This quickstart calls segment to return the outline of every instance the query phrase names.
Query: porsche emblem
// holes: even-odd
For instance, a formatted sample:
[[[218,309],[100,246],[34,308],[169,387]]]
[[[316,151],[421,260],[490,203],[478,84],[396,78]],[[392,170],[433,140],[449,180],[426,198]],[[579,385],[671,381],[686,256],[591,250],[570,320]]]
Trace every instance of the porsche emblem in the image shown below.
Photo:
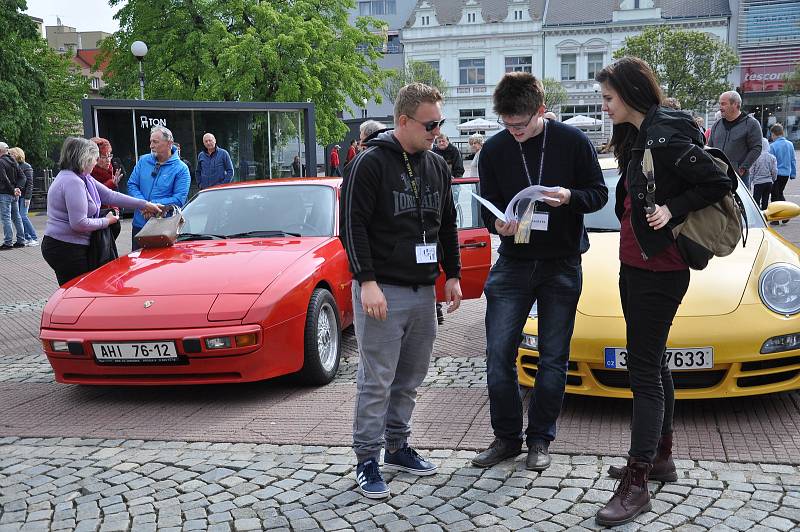
[[[152,306],[154,302],[153,300],[146,300],[144,303],[144,308],[146,309]]]

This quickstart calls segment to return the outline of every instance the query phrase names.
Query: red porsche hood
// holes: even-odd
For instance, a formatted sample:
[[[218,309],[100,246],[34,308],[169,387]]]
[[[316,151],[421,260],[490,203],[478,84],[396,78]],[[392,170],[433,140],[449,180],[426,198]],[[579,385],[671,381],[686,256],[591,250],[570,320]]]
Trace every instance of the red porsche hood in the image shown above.
[[[89,274],[66,290],[65,298],[76,298],[118,296],[132,296],[236,294],[259,294],[274,281],[276,277],[306,254],[329,238],[306,238],[195,241],[181,243],[169,248],[142,250],[116,260]]]

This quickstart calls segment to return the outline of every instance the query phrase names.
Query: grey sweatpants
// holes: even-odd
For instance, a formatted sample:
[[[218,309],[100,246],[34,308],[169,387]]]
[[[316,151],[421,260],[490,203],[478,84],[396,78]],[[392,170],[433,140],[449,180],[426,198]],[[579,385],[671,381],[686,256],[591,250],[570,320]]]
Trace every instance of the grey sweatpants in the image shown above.
[[[359,463],[371,458],[378,460],[381,448],[385,445],[388,450],[395,451],[404,446],[411,432],[411,416],[416,402],[417,388],[423,381],[428,371],[437,326],[435,308],[435,290],[433,286],[419,286],[416,291],[410,287],[380,284],[388,305],[387,321],[367,317],[362,308],[359,283],[353,281],[354,326],[360,354],[357,378],[357,387],[353,431],[353,447]]]

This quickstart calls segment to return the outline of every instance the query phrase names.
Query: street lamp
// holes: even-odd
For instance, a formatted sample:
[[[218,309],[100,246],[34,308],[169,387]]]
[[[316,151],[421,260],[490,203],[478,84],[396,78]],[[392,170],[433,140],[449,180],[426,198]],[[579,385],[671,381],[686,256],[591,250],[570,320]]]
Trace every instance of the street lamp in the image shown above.
[[[133,42],[130,49],[132,53],[138,61],[139,67],[140,99],[144,100],[144,76],[142,62],[144,57],[148,51],[147,45],[143,42],[138,40]]]

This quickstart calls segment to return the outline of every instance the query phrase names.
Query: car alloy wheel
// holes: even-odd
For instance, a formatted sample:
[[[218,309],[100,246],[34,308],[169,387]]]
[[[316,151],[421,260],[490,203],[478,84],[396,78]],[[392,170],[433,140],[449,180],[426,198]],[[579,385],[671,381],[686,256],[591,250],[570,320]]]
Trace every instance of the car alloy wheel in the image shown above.
[[[341,329],[336,301],[328,290],[323,288],[316,288],[310,299],[306,316],[304,365],[300,373],[301,378],[309,384],[320,385],[329,383],[335,376],[338,370],[341,354]]]

